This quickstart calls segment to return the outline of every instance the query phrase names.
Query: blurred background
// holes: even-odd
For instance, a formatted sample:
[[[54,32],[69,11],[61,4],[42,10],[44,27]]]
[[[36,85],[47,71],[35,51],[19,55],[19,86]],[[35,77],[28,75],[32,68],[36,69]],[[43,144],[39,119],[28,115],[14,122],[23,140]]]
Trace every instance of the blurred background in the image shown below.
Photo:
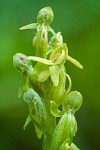
[[[51,6],[54,11],[55,15],[55,19],[51,26],[53,27],[56,32],[61,31],[64,38],[64,42],[66,42],[68,46],[70,55],[80,61],[84,68],[83,70],[79,70],[73,65],[69,62],[66,62],[66,67],[67,73],[71,76],[73,84],[72,90],[77,90],[81,92],[84,99],[83,104],[80,110],[76,113],[76,117],[78,124],[78,131],[74,139],[74,141],[78,147],[82,150],[96,150],[100,149],[100,0],[25,0],[0,0],[0,150],[41,150],[42,141],[38,140],[34,131],[32,124],[29,125],[25,131],[22,129],[26,118],[28,113],[28,107],[22,99],[17,99],[17,93],[21,78],[20,74],[15,70],[12,63],[12,59],[13,55],[17,52],[21,52],[28,55],[34,55],[34,49],[32,46],[32,39],[34,35],[35,31],[34,30],[20,31],[18,30],[20,27],[33,22],[36,22],[36,17],[40,9],[46,6]]]

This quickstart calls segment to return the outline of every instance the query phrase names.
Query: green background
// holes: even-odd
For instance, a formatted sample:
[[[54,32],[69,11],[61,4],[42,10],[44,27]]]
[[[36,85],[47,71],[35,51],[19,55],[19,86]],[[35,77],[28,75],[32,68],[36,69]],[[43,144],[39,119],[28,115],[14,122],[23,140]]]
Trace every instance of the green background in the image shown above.
[[[74,141],[78,147],[82,150],[98,150],[100,147],[100,0],[5,0],[0,0],[0,150],[41,150],[42,141],[38,140],[34,131],[32,124],[29,125],[25,131],[22,128],[28,113],[28,107],[22,99],[18,99],[17,96],[18,89],[20,82],[21,77],[16,71],[13,66],[12,61],[13,55],[17,52],[21,52],[30,55],[34,54],[34,49],[32,46],[32,39],[34,35],[35,31],[31,30],[23,31],[18,31],[19,27],[36,21],[36,17],[39,10],[43,7],[47,6],[51,6],[54,11],[55,15],[55,19],[51,26],[53,27],[56,32],[61,31],[64,38],[64,42],[66,42],[68,46],[70,55],[80,61],[84,68],[83,70],[79,70],[73,65],[69,62],[66,62],[66,67],[67,73],[71,76],[73,84],[72,90],[77,90],[81,92],[84,99],[83,104],[80,110],[76,113],[76,117],[78,124],[78,131],[74,139]]]

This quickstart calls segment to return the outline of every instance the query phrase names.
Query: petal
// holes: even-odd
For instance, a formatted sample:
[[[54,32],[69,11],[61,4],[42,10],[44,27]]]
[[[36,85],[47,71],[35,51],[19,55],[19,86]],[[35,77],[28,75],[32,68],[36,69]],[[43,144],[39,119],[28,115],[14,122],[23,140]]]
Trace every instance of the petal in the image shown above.
[[[53,60],[49,60],[38,57],[32,56],[28,56],[27,59],[30,60],[42,63],[48,65],[53,65],[55,64],[51,61]]]
[[[48,31],[51,32],[56,38],[56,34],[54,30],[49,26],[48,27]]]
[[[68,55],[67,56],[67,60],[68,60],[78,67],[78,68],[83,69],[83,66],[75,59]]]
[[[48,70],[42,71],[38,76],[38,82],[43,82],[47,80],[50,75],[50,73],[49,68]]]
[[[54,86],[58,86],[59,82],[59,75],[62,69],[62,66],[57,66],[59,65],[55,66],[56,65],[49,67],[50,71],[51,79],[53,83]]]
[[[65,75],[67,76],[69,83],[69,85],[65,94],[67,94],[71,91],[72,83],[70,76],[67,74]]]

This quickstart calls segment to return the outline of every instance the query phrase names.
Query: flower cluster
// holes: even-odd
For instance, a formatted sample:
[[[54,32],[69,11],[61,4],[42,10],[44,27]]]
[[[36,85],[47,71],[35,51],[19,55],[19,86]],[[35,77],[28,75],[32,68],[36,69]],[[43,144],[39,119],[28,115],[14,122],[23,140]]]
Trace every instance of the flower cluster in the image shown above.
[[[29,108],[29,114],[25,123],[24,128],[26,128],[30,121],[33,121],[34,125],[38,138],[41,138],[43,133],[44,138],[43,145],[43,150],[78,150],[74,143],[72,143],[73,139],[77,130],[77,123],[74,114],[80,107],[82,103],[82,96],[79,92],[75,91],[71,91],[71,87],[72,85],[70,76],[66,73],[65,64],[67,60],[71,62],[79,68],[82,69],[82,65],[68,54],[68,49],[66,43],[63,42],[63,38],[60,32],[56,33],[54,31],[50,26],[52,22],[54,17],[54,13],[50,7],[45,7],[39,11],[37,18],[37,23],[33,23],[20,28],[20,30],[31,29],[36,29],[37,31],[33,40],[33,45],[37,56],[27,56],[21,53],[18,53],[13,56],[13,63],[15,68],[20,72],[22,76],[22,80],[21,85],[19,89],[18,95],[19,97],[23,96],[24,101],[28,104]],[[68,78],[69,84],[66,90],[66,78]],[[48,39],[48,33],[51,32],[52,36]],[[32,63],[32,60],[36,62],[34,66]],[[56,117],[59,118],[57,123]]]

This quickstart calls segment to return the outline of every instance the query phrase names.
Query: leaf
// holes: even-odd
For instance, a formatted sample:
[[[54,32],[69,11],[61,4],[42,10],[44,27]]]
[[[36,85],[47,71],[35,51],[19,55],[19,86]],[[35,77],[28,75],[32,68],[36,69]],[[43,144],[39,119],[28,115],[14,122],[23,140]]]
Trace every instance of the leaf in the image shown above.
[[[22,30],[31,29],[36,29],[39,24],[40,23],[31,23],[33,24],[29,24],[24,26],[18,29]]]
[[[62,69],[62,66],[60,66],[56,65],[58,66],[53,66],[49,67],[50,71],[51,79],[53,83],[54,86],[58,86],[59,82],[59,75]]]

